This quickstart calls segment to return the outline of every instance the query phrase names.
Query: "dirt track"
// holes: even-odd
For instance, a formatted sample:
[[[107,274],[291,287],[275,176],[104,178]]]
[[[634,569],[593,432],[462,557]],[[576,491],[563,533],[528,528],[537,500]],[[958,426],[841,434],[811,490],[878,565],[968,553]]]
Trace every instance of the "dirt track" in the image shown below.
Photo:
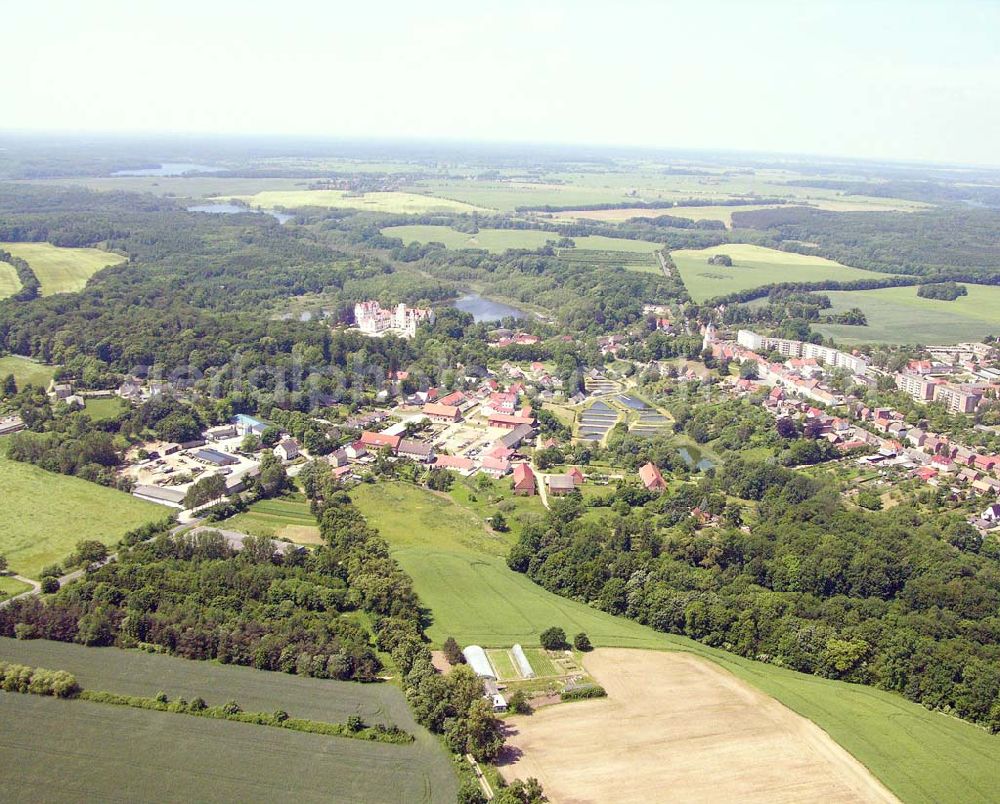
[[[609,698],[548,707],[531,716],[511,718],[508,744],[522,754],[502,769],[506,778],[537,776],[552,802],[738,801],[743,802],[897,802],[894,796],[820,728],[715,665],[690,654],[626,649],[599,649],[585,658],[584,666],[608,690]]]

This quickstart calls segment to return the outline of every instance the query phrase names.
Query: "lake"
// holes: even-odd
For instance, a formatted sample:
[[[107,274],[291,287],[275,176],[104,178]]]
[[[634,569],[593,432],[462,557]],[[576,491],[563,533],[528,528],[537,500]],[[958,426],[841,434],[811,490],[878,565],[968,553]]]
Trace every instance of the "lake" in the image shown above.
[[[283,224],[295,217],[289,214],[274,211],[255,209],[228,203],[212,203],[198,205],[187,207],[187,211],[211,214],[237,214],[241,213],[264,214],[270,215]]]
[[[485,298],[476,293],[470,293],[459,298],[451,305],[458,309],[472,314],[475,322],[487,322],[498,321],[506,317],[527,318],[528,314],[521,310],[499,302]]]
[[[714,463],[708,459],[701,457],[698,451],[694,449],[695,456],[693,456],[687,447],[680,447],[678,451],[681,457],[688,466],[703,471],[714,468]],[[698,459],[696,463],[695,459],[696,455]]]
[[[121,170],[112,172],[111,176],[179,176],[188,173],[194,173],[198,172],[205,173],[218,172],[223,169],[188,163],[162,163],[159,167],[133,170]]]

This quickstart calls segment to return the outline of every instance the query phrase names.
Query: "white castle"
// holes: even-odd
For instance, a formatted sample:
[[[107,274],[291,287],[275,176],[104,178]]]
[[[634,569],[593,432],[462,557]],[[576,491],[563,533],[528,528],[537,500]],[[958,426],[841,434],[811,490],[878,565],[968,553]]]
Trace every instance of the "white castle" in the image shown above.
[[[408,307],[400,302],[393,311],[382,308],[378,301],[371,300],[355,303],[354,312],[355,322],[363,334],[376,337],[389,332],[405,338],[414,338],[418,324],[423,320],[433,321],[433,311],[429,309]]]

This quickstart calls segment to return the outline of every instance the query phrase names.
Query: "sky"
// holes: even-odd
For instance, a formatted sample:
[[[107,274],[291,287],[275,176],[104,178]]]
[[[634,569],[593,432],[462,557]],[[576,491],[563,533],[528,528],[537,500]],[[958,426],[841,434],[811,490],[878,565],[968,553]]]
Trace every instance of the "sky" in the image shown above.
[[[1000,0],[839,0],[702,0],[535,2],[394,2],[211,0],[36,0],[3,4],[3,66],[0,70],[0,129],[24,131],[230,133],[640,146],[751,151],[1000,165]]]

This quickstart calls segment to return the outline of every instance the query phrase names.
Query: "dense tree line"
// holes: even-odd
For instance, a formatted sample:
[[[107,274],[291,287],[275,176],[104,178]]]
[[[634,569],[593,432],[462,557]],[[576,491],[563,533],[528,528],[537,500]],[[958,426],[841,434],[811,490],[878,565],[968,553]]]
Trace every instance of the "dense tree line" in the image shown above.
[[[40,290],[40,283],[36,275],[28,263],[21,258],[15,257],[7,251],[0,249],[0,262],[6,262],[14,268],[21,286],[19,290],[9,298],[19,301],[29,301],[38,297]]]
[[[965,285],[961,285],[953,281],[951,282],[946,282],[926,284],[920,285],[917,290],[917,295],[922,298],[950,301],[953,301],[962,296],[968,295],[968,289]]]

